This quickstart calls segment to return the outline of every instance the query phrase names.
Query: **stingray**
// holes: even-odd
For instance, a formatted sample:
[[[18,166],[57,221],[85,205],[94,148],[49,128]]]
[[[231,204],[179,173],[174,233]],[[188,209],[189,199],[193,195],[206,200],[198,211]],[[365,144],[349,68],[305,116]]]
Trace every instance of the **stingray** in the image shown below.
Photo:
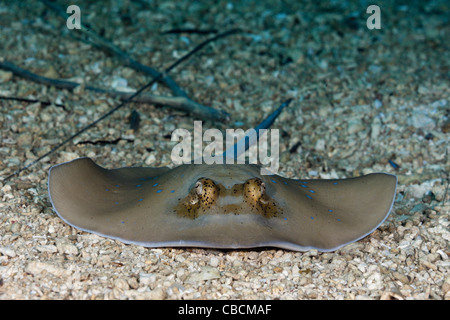
[[[306,251],[312,249],[325,252],[334,250],[365,237],[379,227],[388,216],[393,204],[397,182],[396,176],[383,173],[377,173],[346,179],[320,180],[290,179],[275,175],[261,175],[261,166],[254,164],[184,164],[172,169],[167,168],[127,167],[116,169],[104,169],[89,158],[81,158],[54,166],[49,171],[49,190],[50,200],[55,211],[66,223],[78,229],[127,243],[150,247],[196,247],[230,249],[265,247],[275,247],[297,251]],[[258,128],[270,126],[286,103],[263,122]]]

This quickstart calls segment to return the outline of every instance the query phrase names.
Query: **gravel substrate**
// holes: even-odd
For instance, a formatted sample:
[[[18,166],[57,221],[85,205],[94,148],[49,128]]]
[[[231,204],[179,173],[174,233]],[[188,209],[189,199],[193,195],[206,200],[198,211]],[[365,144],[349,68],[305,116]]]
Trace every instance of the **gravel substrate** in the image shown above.
[[[170,166],[171,134],[175,128],[193,129],[193,117],[179,111],[139,103],[126,106],[19,176],[0,183],[0,299],[445,299],[450,300],[449,155],[449,1],[403,2],[389,0],[389,6],[379,2],[382,16],[382,30],[369,30],[366,25],[368,2],[314,1],[242,1],[246,5],[227,1],[195,1],[163,1],[144,6],[140,0],[105,1],[75,1],[81,8],[83,21],[143,64],[162,70],[194,46],[212,35],[190,33],[166,34],[161,32],[173,29],[227,30],[238,26],[245,31],[211,44],[171,72],[172,77],[195,101],[230,113],[232,119],[227,123],[203,122],[203,128],[253,127],[284,99],[293,98],[292,104],[273,125],[280,130],[280,175],[301,178],[346,178],[374,172],[397,174],[399,181],[394,208],[388,220],[369,236],[332,253],[298,252],[268,248],[250,250],[172,249],[152,249],[123,243],[76,230],[63,222],[52,210],[47,193],[48,168],[52,165],[87,155],[104,167],[141,166]],[[0,1],[0,57],[38,74],[110,89],[137,89],[149,81],[149,77],[124,65],[120,60],[72,37],[64,22],[38,1]],[[118,100],[79,88],[73,92],[40,85],[0,69],[0,95],[49,101],[63,106],[0,100],[0,176],[5,177],[32,161],[84,126],[118,104]],[[128,129],[131,110],[137,110],[141,118],[139,130]],[[170,90],[159,84],[151,88],[151,93],[170,96]]]

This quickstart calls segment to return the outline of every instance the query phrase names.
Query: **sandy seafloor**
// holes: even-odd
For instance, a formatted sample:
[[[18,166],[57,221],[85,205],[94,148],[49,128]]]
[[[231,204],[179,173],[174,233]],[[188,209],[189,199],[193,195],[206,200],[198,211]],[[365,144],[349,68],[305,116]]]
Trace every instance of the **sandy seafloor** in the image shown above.
[[[381,30],[369,30],[366,26],[368,1],[247,1],[243,2],[207,1],[147,1],[117,1],[71,1],[81,7],[83,22],[142,63],[160,70],[213,34],[163,34],[169,29],[227,30],[238,26],[245,31],[211,44],[169,74],[195,101],[231,113],[229,122],[203,122],[203,128],[251,128],[283,100],[293,97],[293,102],[272,127],[280,129],[280,176],[301,178],[346,178],[374,172],[397,174],[399,182],[392,214],[376,231],[362,240],[331,253],[299,252],[269,248],[250,250],[222,250],[191,248],[147,248],[123,243],[76,230],[64,223],[53,211],[46,191],[49,166],[87,155],[104,167],[141,166],[171,166],[171,133],[176,128],[192,129],[194,117],[180,111],[143,104],[132,104],[123,108],[19,176],[0,184],[0,299],[397,299],[450,299],[449,173],[449,1],[378,1],[381,12]],[[64,21],[38,1],[0,1],[0,56],[18,66],[47,77],[72,80],[107,89],[136,89],[149,81],[149,76],[125,66],[122,61],[89,44],[73,38]],[[0,176],[4,177],[43,154],[80,128],[118,104],[118,100],[80,88],[72,92],[34,83],[0,69],[0,95],[35,99],[63,104],[65,108],[37,103],[0,100]],[[139,111],[141,119],[139,130],[128,129],[131,110]],[[150,89],[151,93],[170,96],[172,92],[159,83]],[[56,1],[67,7],[68,1]],[[388,160],[399,165],[396,170]]]

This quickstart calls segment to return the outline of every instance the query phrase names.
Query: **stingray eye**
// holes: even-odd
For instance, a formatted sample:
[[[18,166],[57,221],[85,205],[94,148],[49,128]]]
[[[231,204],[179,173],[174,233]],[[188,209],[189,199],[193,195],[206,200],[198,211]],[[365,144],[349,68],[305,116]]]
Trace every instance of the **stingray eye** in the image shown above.
[[[249,198],[255,201],[259,201],[264,200],[265,190],[266,190],[264,182],[260,179],[258,178],[254,178],[246,181],[244,185],[244,194],[246,198]]]
[[[261,181],[260,187],[260,191],[261,195],[264,195],[265,193],[266,188],[264,182]]]
[[[203,191],[203,185],[201,181],[197,181],[194,187],[194,190],[197,195],[201,195]]]

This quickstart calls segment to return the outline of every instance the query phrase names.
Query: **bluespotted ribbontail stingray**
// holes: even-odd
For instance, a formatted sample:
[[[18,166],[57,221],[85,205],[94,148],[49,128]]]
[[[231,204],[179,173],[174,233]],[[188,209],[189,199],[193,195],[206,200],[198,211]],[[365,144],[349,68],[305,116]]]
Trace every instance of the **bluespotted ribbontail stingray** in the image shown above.
[[[260,166],[249,164],[184,164],[172,169],[166,167],[158,168],[130,167],[108,170],[97,165],[89,158],[80,158],[72,161],[54,166],[49,171],[49,194],[54,210],[68,224],[84,231],[119,240],[125,243],[141,245],[147,247],[186,247],[231,248],[276,247],[298,251],[313,249],[321,251],[333,251],[345,245],[358,240],[372,233],[388,216],[393,204],[397,182],[396,175],[377,173],[350,179],[318,180],[289,179],[276,175],[261,175]],[[272,123],[287,103],[285,103],[256,128],[266,128]]]

